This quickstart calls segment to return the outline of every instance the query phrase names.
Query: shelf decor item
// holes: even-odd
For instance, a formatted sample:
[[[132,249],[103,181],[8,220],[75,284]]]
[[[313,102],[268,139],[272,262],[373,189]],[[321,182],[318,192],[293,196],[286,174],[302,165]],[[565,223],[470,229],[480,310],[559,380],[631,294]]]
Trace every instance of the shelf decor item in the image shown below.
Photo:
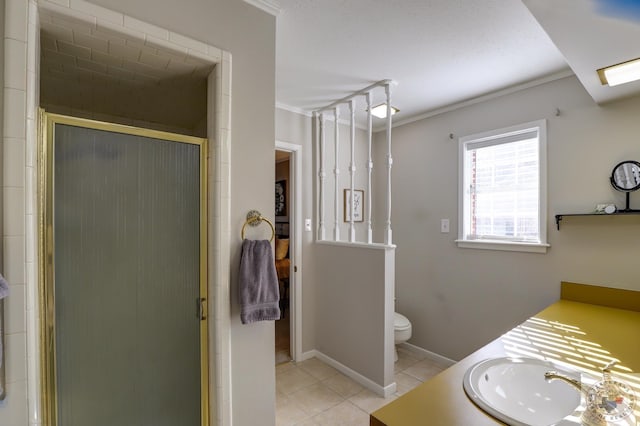
[[[354,199],[353,201],[354,211],[353,222],[363,222],[364,220],[363,212],[364,196],[364,190],[354,190]],[[344,222],[351,222],[351,189],[344,189]]]
[[[633,211],[629,205],[629,193],[640,189],[640,162],[630,160],[621,162],[614,167],[610,180],[613,187],[617,190],[626,193],[626,208],[621,212],[628,212]]]

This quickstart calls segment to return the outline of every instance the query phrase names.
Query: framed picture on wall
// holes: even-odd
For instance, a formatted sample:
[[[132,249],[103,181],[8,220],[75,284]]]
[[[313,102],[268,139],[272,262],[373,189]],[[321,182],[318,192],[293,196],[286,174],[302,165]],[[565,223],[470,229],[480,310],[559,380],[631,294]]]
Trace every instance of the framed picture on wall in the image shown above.
[[[283,222],[288,222],[287,209],[287,201],[286,180],[280,180],[275,182],[275,211],[276,221]]]
[[[364,196],[364,190],[354,190],[354,199],[353,203],[354,207],[354,211],[353,222],[363,222],[364,220],[363,212]],[[351,189],[344,189],[344,222],[351,222]]]

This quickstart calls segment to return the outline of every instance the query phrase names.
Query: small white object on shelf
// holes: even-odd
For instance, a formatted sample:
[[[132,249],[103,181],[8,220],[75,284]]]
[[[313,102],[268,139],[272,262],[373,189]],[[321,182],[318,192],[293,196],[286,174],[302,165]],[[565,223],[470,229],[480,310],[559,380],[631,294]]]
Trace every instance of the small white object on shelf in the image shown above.
[[[616,212],[617,210],[617,206],[616,208],[615,204],[610,204],[604,203],[602,204],[597,204],[594,213],[597,214],[611,214]]]

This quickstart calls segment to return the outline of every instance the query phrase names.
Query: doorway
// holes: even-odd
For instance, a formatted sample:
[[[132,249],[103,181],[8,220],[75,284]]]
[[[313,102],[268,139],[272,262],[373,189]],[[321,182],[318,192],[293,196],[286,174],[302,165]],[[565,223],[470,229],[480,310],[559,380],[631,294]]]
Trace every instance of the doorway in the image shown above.
[[[301,168],[302,148],[298,145],[277,141],[275,153],[275,223],[277,240],[276,245],[276,264],[281,294],[281,319],[275,323],[275,350],[276,364],[291,361],[300,361],[302,357],[302,236],[301,228],[302,220],[302,210],[301,189],[302,175]]]
[[[290,250],[291,230],[290,214],[292,210],[291,205],[292,200],[290,162],[291,155],[288,151],[275,150],[275,226],[276,230],[275,255],[276,269],[278,278],[280,294],[280,305],[281,317],[275,324],[275,357],[276,365],[287,362],[292,360],[291,347],[291,330],[290,289],[292,270],[292,266]]]
[[[97,426],[142,424],[208,426],[207,272],[206,139],[44,113],[45,128],[43,157],[45,186],[43,247],[47,261],[44,265],[43,375],[45,423],[52,425],[90,424]]]

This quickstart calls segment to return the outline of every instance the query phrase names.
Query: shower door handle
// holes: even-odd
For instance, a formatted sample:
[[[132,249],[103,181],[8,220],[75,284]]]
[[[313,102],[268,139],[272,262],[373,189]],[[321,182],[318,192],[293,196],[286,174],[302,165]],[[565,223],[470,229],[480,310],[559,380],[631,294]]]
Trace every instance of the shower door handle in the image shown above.
[[[206,298],[198,298],[197,305],[197,315],[200,320],[206,320],[207,318],[207,303]]]

